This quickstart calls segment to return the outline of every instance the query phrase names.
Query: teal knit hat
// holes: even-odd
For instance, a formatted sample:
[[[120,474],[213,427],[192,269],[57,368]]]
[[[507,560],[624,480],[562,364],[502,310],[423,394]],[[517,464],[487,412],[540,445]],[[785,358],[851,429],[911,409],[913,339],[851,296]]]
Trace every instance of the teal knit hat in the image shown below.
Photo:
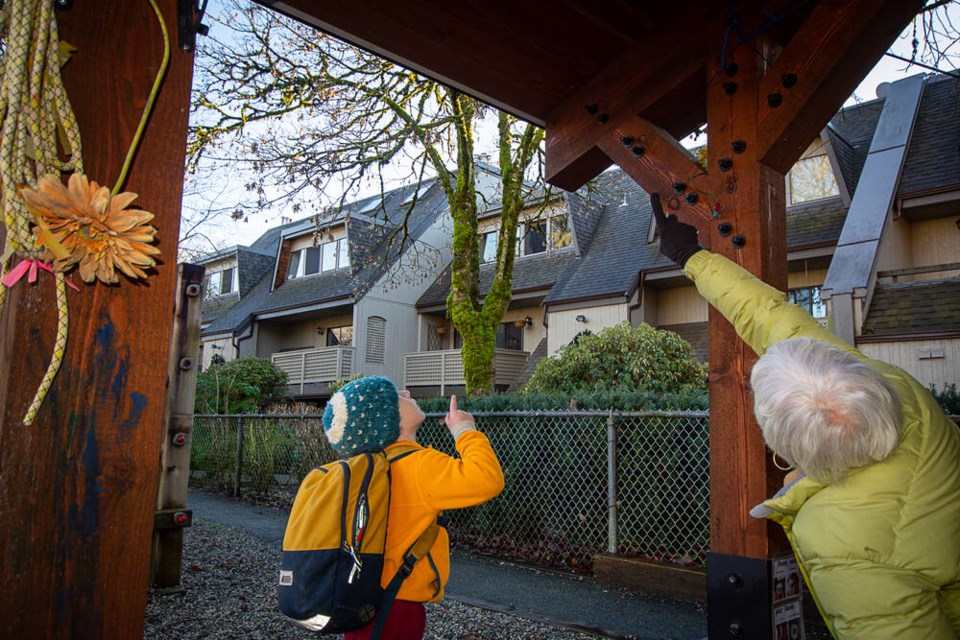
[[[378,451],[395,442],[400,435],[399,396],[396,386],[389,379],[379,376],[369,376],[347,383],[330,398],[323,415],[324,432],[330,443],[342,456],[349,457],[361,453]]]

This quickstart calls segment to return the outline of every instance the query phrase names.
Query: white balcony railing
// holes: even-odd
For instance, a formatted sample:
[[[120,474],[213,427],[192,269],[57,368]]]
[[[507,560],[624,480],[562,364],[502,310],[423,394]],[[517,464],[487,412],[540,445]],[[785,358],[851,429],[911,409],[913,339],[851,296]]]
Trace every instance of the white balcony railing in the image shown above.
[[[271,355],[272,362],[287,373],[289,385],[299,385],[301,395],[305,384],[314,383],[327,383],[340,379],[346,378],[353,374],[353,367],[355,348],[348,346],[337,346],[333,347],[315,348],[276,353]]]
[[[461,349],[411,353],[405,355],[404,380],[404,387],[427,386],[440,386],[440,395],[444,395],[446,386],[465,385],[461,353]],[[495,384],[508,386],[516,380],[523,369],[529,357],[529,352],[501,349],[496,349],[494,357]]]

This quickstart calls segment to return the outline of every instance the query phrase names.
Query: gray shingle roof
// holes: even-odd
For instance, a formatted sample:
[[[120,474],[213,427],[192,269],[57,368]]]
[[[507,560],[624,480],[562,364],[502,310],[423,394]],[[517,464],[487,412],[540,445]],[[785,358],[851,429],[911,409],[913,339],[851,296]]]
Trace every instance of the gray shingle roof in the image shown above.
[[[960,277],[937,281],[897,283],[876,286],[868,317],[864,323],[863,336],[877,336],[960,331]]]
[[[925,87],[899,187],[898,196],[947,186],[960,187],[960,81],[946,76],[928,77]]]
[[[789,249],[797,249],[808,246],[829,243],[836,243],[840,235],[847,213],[847,209],[839,197],[831,198],[793,206],[787,209],[786,226],[788,245]]]
[[[863,103],[844,109],[832,118],[828,126],[828,132],[836,154],[842,178],[851,196],[855,192],[884,102],[878,99]]]
[[[239,293],[241,297],[246,296],[265,274],[272,273],[275,260],[275,248],[273,254],[266,254],[240,249],[237,253],[239,276]]]
[[[545,302],[551,303],[588,298],[598,298],[616,295],[627,296],[635,287],[641,270],[669,264],[659,253],[657,245],[647,243],[651,213],[648,196],[633,180],[621,171],[614,170],[603,173],[595,184],[593,196],[606,202],[587,250],[572,271],[546,297]],[[626,207],[622,205],[626,193]]]
[[[543,253],[516,259],[514,265],[512,288],[513,293],[549,289],[568,272],[579,259],[572,249],[559,250],[561,251]],[[449,265],[420,298],[415,306],[420,308],[444,305],[450,289],[451,275],[451,268]],[[484,295],[488,292],[494,277],[494,264],[481,264],[480,285],[480,296]]]

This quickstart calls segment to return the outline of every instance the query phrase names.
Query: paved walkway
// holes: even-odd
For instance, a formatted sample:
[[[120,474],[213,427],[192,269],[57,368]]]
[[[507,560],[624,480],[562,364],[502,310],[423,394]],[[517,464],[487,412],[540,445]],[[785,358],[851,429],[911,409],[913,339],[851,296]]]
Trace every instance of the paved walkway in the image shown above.
[[[596,584],[592,579],[536,569],[491,559],[455,554],[452,559],[451,576],[445,596],[469,605],[510,614],[529,619],[573,628],[611,638],[633,638],[643,640],[701,640],[707,637],[706,611],[702,604],[630,593]],[[286,512],[192,490],[187,501],[196,518],[216,522],[235,529],[242,529],[263,540],[281,545],[287,516]]]

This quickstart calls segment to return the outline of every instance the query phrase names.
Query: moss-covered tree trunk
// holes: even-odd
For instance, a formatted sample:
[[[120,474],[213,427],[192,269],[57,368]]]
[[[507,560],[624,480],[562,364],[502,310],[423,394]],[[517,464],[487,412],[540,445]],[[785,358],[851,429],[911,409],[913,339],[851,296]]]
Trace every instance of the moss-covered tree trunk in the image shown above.
[[[543,136],[543,130],[528,124],[519,140],[515,151],[511,131],[512,117],[504,113],[499,113],[499,161],[502,183],[502,210],[494,279],[490,289],[481,302],[479,289],[480,269],[480,248],[478,231],[473,136],[474,109],[464,97],[454,109],[458,116],[458,174],[451,205],[454,230],[451,287],[447,303],[448,312],[463,340],[462,357],[466,389],[469,395],[485,395],[493,391],[496,331],[511,300],[512,279],[519,214],[523,207],[523,175],[533,158]]]

